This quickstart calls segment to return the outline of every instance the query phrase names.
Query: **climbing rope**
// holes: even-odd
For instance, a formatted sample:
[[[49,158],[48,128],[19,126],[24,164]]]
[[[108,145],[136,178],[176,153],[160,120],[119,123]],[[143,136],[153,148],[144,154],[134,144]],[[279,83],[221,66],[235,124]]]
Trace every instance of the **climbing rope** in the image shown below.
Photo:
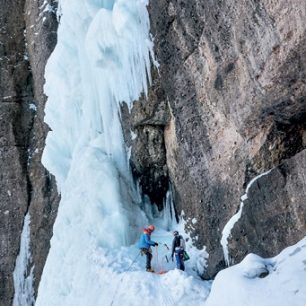
[[[159,287],[159,291],[161,294],[163,300],[163,304],[166,305],[172,305],[174,306],[175,304],[171,295],[168,294],[163,287],[160,280],[157,280],[157,287]],[[163,270],[163,265],[161,261],[159,259],[159,255],[158,248],[156,245],[155,249],[156,257],[156,267],[158,270],[157,274],[163,274],[167,272]],[[126,274],[124,272],[121,278],[117,284],[110,306],[113,306],[116,296],[118,293],[119,287],[123,280]],[[139,256],[140,256],[141,252],[139,252],[130,265],[125,272],[129,272],[131,268],[134,264]],[[167,244],[164,244],[167,248],[169,250],[168,246],[165,245]]]
[[[155,247],[156,259],[156,267],[158,271],[157,274],[160,270],[160,266],[158,254],[158,246]]]
[[[115,298],[117,294],[119,287],[119,286],[123,281],[124,278],[126,274],[126,272],[129,272],[131,268],[136,261],[139,256],[140,256],[141,252],[139,252],[132,262],[123,275],[117,284],[110,306],[112,306],[115,300]]]
[[[172,297],[166,292],[164,287],[161,282],[161,279],[156,279],[156,285],[159,289],[157,290],[160,292],[161,296],[163,302],[162,305],[167,306],[175,306],[175,304]],[[158,271],[157,274],[162,274],[166,273],[163,268],[162,260],[159,259],[159,255],[158,248],[156,245],[155,249],[156,259],[156,267]]]
[[[165,268],[164,270],[163,259],[161,260],[159,260],[158,248],[156,245],[156,266],[158,270],[159,271],[155,273],[162,274],[166,273]]]

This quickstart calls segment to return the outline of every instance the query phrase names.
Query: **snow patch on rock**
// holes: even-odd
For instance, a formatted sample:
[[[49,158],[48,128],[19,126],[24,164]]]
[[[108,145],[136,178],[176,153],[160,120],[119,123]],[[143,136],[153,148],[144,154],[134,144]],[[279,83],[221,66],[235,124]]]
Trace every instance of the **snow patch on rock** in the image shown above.
[[[238,212],[234,215],[231,218],[227,223],[224,228],[222,232],[222,237],[220,242],[222,246],[224,255],[224,259],[228,267],[230,265],[230,261],[228,247],[228,239],[231,235],[231,231],[233,228],[236,222],[240,219],[242,212],[244,204],[244,202],[248,197],[248,193],[251,186],[260,178],[270,173],[271,170],[268,171],[263,173],[255,177],[248,183],[245,194],[241,197],[241,200]]]

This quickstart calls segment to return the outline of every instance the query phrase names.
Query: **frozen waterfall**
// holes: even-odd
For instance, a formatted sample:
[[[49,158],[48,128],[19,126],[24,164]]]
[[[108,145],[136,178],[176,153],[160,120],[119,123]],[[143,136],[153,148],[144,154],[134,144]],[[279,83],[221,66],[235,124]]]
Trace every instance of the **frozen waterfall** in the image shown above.
[[[129,170],[121,128],[118,106],[123,101],[129,105],[143,93],[147,94],[152,54],[152,43],[150,39],[148,13],[146,8],[147,0],[61,0],[59,3],[61,15],[59,16],[58,43],[47,64],[45,92],[48,97],[45,120],[51,129],[48,135],[43,156],[43,163],[50,172],[55,175],[61,195],[61,199],[50,250],[39,289],[37,305],[85,305],[71,301],[87,290],[88,297],[96,287],[89,280],[94,272],[93,256],[97,250],[118,247],[134,242],[140,227],[146,223],[146,217],[137,205],[138,200]],[[48,292],[56,292],[51,300]]]

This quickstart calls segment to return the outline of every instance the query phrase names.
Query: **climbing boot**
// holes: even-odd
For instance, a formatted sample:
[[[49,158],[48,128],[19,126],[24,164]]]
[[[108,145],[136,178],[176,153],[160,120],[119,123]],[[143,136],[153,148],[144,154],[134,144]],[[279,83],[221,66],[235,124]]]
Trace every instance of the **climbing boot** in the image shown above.
[[[147,272],[152,272],[153,274],[154,270],[151,268],[146,269]]]

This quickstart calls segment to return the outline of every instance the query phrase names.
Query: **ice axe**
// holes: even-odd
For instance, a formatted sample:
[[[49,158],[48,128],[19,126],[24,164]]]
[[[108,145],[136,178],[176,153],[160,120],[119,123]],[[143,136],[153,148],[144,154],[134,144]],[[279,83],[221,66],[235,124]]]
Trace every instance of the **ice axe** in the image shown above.
[[[164,245],[168,251],[170,250],[167,244],[165,242]],[[166,254],[165,257],[168,264],[169,262],[169,260]]]

